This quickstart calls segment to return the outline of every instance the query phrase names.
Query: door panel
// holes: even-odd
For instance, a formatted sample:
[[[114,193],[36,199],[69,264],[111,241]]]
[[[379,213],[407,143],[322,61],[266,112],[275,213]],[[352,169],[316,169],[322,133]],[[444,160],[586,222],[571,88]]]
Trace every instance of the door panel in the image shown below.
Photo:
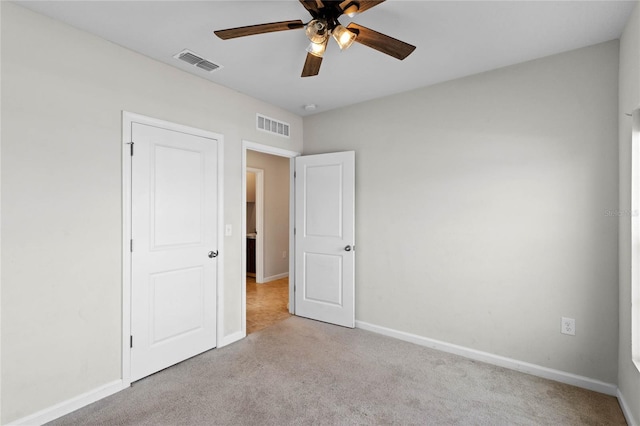
[[[297,157],[296,162],[295,194],[296,198],[295,226],[296,230],[295,240],[296,256],[295,283],[295,311],[297,315],[349,327],[355,327],[355,288],[354,265],[355,259],[353,247],[355,240],[354,226],[355,165],[355,152],[344,152]]]
[[[343,179],[343,164],[321,166],[308,166],[304,168],[304,176],[305,182],[304,217],[305,223],[304,228],[306,236],[329,237],[342,237],[342,219]]]
[[[169,339],[175,338],[203,328],[204,310],[204,273],[203,268],[197,267],[175,271],[163,272],[151,275],[150,288],[151,296],[150,301],[151,305],[150,328],[153,332],[150,342],[152,347]],[[180,299],[180,303],[174,302]]]
[[[214,347],[216,343],[216,298],[217,258],[209,258],[208,251],[217,251],[217,157],[218,141],[202,137],[137,123],[132,123],[132,136],[135,150],[132,159],[132,248],[131,325],[133,344],[131,351],[131,379],[136,380]]]
[[[153,245],[155,249],[179,245],[198,244],[202,243],[204,217],[203,192],[203,184],[205,180],[204,159],[205,153],[192,151],[159,145],[154,145],[152,153],[151,184],[151,215],[153,234]]]
[[[305,301],[310,301],[329,304],[342,307],[342,294],[343,290],[342,269],[342,256],[330,255],[315,253],[305,253],[305,284],[304,289],[305,293],[303,296]]]

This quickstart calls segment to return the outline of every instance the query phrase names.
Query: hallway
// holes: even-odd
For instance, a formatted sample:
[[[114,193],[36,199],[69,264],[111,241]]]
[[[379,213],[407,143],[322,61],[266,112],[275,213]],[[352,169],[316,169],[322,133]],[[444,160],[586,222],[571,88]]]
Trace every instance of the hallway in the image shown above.
[[[289,284],[288,277],[262,284],[257,284],[254,277],[247,276],[246,301],[246,316],[247,320],[246,329],[247,335],[270,326],[291,316],[288,311]]]

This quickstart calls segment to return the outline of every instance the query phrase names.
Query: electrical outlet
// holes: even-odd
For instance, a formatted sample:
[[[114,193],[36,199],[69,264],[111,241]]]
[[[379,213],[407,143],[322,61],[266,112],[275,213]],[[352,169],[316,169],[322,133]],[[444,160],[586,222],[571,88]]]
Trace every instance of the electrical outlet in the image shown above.
[[[282,258],[285,259],[286,259],[287,255],[287,253],[288,252],[284,251],[282,253]]]
[[[571,318],[562,317],[561,322],[561,333],[569,335],[575,335],[576,333],[575,319]]]

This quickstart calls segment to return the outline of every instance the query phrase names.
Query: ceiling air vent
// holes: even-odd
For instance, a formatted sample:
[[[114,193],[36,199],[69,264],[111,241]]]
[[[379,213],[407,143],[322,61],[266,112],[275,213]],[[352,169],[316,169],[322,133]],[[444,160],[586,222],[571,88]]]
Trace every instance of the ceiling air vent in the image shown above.
[[[181,60],[206,71],[211,72],[216,70],[222,68],[222,66],[205,59],[191,51],[186,49],[173,56],[175,58]]]
[[[219,65],[218,65],[206,60],[204,60],[194,65],[209,72],[213,71],[219,68]]]
[[[276,120],[260,114],[257,114],[257,129],[261,130],[284,137],[289,138],[290,136],[290,125],[284,122]]]

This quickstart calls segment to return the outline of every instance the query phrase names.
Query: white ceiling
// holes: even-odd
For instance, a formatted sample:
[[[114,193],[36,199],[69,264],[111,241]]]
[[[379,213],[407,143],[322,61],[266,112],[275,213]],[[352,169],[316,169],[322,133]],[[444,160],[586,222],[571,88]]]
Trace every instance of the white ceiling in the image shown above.
[[[315,103],[319,112],[352,104],[618,38],[634,6],[634,1],[415,1],[389,0],[351,19],[345,16],[340,19],[343,26],[352,21],[414,45],[418,48],[403,62],[356,43],[343,53],[331,39],[318,77],[300,78],[308,44],[303,29],[252,36],[224,41],[214,36],[213,30],[293,19],[310,20],[310,15],[298,1],[237,1],[26,1],[19,4],[186,71],[278,106],[302,116],[310,114],[302,106]],[[224,67],[211,74],[177,60],[172,56],[186,48]]]

